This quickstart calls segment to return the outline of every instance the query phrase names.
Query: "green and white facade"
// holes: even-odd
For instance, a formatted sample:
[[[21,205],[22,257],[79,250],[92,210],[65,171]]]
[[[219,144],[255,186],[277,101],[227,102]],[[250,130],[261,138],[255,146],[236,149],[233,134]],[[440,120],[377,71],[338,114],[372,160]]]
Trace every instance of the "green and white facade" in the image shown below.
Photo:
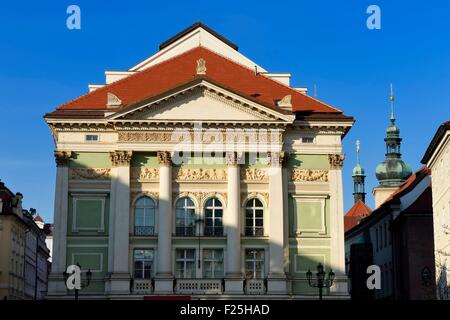
[[[306,279],[307,269],[315,270],[318,263],[324,264],[326,271],[332,269],[336,274],[335,284],[326,292],[326,297],[347,298],[347,279],[345,275],[342,176],[343,155],[341,142],[354,120],[341,114],[333,115],[314,113],[305,116],[296,114],[288,99],[283,99],[279,109],[272,108],[206,78],[211,59],[202,55],[206,63],[191,66],[199,77],[175,90],[164,91],[157,97],[143,99],[131,105],[124,105],[119,94],[110,95],[109,84],[92,90],[108,90],[108,103],[104,110],[58,110],[45,116],[56,143],[56,170],[53,263],[48,292],[50,298],[66,298],[72,293],[66,290],[63,273],[68,265],[80,263],[83,271],[90,269],[93,273],[91,284],[80,292],[81,297],[113,299],[141,299],[145,296],[164,295],[190,295],[196,298],[258,297],[265,298],[315,298],[318,289],[310,288]],[[158,52],[158,63],[164,63],[164,54],[170,59],[186,51],[186,40],[202,36],[198,43],[212,50],[226,45],[222,39],[200,25]],[[247,64],[249,59],[224,48],[220,53],[236,63]],[[148,72],[144,62],[123,73],[119,77],[134,77],[126,72]],[[179,141],[191,141],[189,151]],[[222,143],[231,136],[232,143]]]

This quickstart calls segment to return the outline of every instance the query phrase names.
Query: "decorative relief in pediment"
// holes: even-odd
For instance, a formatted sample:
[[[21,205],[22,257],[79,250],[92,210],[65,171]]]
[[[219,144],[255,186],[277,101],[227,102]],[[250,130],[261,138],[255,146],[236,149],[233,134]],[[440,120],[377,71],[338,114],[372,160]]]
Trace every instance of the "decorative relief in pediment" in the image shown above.
[[[202,205],[204,201],[208,198],[216,197],[220,199],[221,201],[225,201],[226,202],[227,199],[227,194],[222,192],[205,192],[201,191],[193,192],[184,191],[182,192],[173,192],[173,199],[179,199],[185,197],[187,197],[192,198],[196,200],[197,204]],[[225,207],[226,203],[222,203]]]
[[[174,168],[174,175],[176,180],[185,181],[227,181],[227,169],[205,168]]]
[[[133,202],[138,199],[136,198],[147,196],[152,198],[156,200],[158,200],[159,196],[159,192],[149,191],[144,191],[136,192],[138,191],[134,191],[130,193],[130,198]]]
[[[269,193],[267,192],[242,192],[241,195],[242,207],[245,207],[247,203],[248,200],[254,198],[262,198],[265,203],[265,204],[268,208],[269,204]]]
[[[132,167],[131,170],[130,174],[132,179],[136,179],[145,181],[146,180],[158,180],[159,178],[159,168],[136,167],[135,167]]]
[[[291,174],[291,181],[298,182],[328,182],[328,170],[308,169],[292,169]]]
[[[77,180],[106,180],[110,179],[111,175],[111,169],[109,168],[71,168],[70,171],[70,179]]]

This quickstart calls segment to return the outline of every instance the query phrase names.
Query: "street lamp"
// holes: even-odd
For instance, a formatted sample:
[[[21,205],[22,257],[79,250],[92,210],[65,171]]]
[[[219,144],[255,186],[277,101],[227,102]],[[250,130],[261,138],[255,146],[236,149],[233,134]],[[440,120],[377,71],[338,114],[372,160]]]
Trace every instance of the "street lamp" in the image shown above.
[[[199,218],[200,219],[196,219],[195,222],[198,226],[198,269],[202,268],[201,267],[201,259],[200,255],[201,245],[201,227],[204,222],[204,220]]]
[[[81,282],[81,286],[80,284],[81,289],[87,288],[90,284],[92,277],[92,273],[90,269],[88,269],[88,270],[86,273],[86,282],[84,285],[82,281]],[[70,275],[70,274],[65,271],[64,270],[63,274],[65,281],[66,283],[67,281],[67,280]],[[75,288],[75,300],[78,300],[79,291],[80,289]],[[79,263],[78,264],[78,261],[76,265],[80,268],[81,271],[81,267]]]
[[[335,279],[335,274],[331,269],[328,274],[328,278],[326,280],[326,274],[323,266],[320,262],[317,267],[316,280],[316,282],[312,283],[312,273],[309,268],[306,274],[309,286],[311,287],[315,287],[319,289],[319,300],[323,300],[322,299],[323,288],[329,288],[333,285],[334,277]]]

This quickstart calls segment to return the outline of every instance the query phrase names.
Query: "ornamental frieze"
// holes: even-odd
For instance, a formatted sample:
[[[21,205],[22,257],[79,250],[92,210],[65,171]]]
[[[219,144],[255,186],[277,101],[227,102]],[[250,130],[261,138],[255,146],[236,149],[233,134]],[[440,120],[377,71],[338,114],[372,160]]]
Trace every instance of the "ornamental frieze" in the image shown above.
[[[111,169],[107,168],[71,168],[70,171],[70,179],[79,180],[106,180],[110,179],[111,173]]]
[[[168,142],[172,140],[172,138],[173,132],[119,132],[119,141],[134,141],[149,142],[153,141]]]
[[[292,169],[291,176],[291,181],[315,182],[328,182],[328,172],[327,170],[307,169]]]
[[[205,168],[178,168],[174,170],[174,175],[176,180],[185,181],[225,181],[227,178],[227,169]]]
[[[54,153],[55,159],[57,166],[64,166],[68,165],[69,162],[73,155],[71,151],[55,151]]]
[[[255,168],[249,168],[247,169],[242,169],[241,172],[241,180],[254,181],[267,181],[268,179],[267,169]]]
[[[136,167],[135,167],[131,167],[131,177],[132,179],[145,180],[158,180],[159,178],[159,169],[157,168]]]

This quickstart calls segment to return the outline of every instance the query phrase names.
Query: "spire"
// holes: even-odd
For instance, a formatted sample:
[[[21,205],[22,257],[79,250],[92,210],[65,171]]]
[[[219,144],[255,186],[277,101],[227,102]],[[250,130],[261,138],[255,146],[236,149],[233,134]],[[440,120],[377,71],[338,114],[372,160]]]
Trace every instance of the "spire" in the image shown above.
[[[390,87],[390,96],[391,114],[391,118],[390,116],[391,124],[393,125],[395,124],[394,107],[394,98],[393,85],[391,82]]]
[[[356,144],[357,162],[356,166],[353,169],[352,174],[354,185],[354,194],[353,192],[355,204],[359,201],[365,202],[365,172],[363,168],[360,163],[360,141],[356,139]]]

